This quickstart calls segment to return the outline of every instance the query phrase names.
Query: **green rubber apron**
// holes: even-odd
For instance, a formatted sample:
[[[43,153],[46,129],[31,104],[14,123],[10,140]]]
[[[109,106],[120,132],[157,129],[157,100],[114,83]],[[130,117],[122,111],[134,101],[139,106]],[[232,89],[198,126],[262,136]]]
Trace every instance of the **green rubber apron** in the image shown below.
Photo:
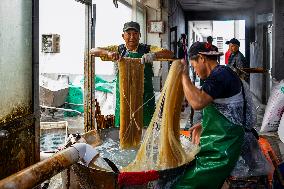
[[[146,63],[144,67],[144,91],[143,100],[144,104],[143,109],[143,122],[144,126],[148,126],[149,125],[155,109],[155,100],[153,87],[152,80],[153,75],[154,77],[152,66],[152,64],[150,64]],[[115,118],[115,127],[119,127],[120,123],[120,100],[119,81],[119,70],[116,76],[116,99]],[[135,58],[140,58],[144,55],[136,52],[129,52],[128,56],[126,57]]]
[[[210,103],[203,111],[203,115],[202,126],[203,130],[200,139],[200,144],[201,150],[197,155],[194,164],[194,166],[185,171],[184,175],[180,178],[174,188],[193,189],[217,189],[221,188],[225,180],[233,169],[239,157],[241,149],[243,143],[244,133],[242,126],[233,124],[227,119]]]

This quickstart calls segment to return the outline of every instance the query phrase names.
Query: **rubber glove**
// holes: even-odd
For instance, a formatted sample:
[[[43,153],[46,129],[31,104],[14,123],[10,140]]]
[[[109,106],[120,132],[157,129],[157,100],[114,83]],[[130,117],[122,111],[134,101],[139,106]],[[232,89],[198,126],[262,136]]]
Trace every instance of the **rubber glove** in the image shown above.
[[[156,58],[156,57],[155,53],[146,53],[148,54],[144,54],[141,59],[141,64],[150,63],[152,63]]]

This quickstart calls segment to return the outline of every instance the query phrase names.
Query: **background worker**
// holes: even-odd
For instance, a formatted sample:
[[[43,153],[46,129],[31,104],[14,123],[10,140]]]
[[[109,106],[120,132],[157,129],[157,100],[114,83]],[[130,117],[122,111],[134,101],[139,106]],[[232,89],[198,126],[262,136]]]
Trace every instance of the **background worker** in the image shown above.
[[[178,56],[176,56],[180,59],[185,59],[186,63],[188,60],[188,50],[187,35],[183,33],[182,35],[181,33],[181,35],[178,42]]]
[[[242,82],[235,72],[226,66],[219,65],[216,58],[222,54],[213,50],[207,43],[201,42],[196,42],[190,47],[189,54],[190,62],[199,77],[205,81],[201,89],[199,89],[193,85],[188,75],[188,67],[184,62],[184,71],[182,75],[182,83],[185,96],[189,103],[195,110],[199,110],[203,109],[203,113],[202,122],[195,125],[189,129],[191,133],[192,142],[196,144],[200,144],[201,149],[193,162],[193,166],[189,168],[185,171],[184,175],[180,177],[176,184],[175,188],[192,189],[216,189],[221,188],[225,180],[230,174],[234,167],[241,153],[247,155],[245,162],[252,156],[248,148],[248,143],[254,142],[252,148],[260,150],[257,141],[252,132],[252,127],[255,120],[252,112],[253,108],[252,101],[248,94],[248,88],[245,88]]]
[[[242,68],[247,67],[247,62],[243,54],[239,51],[240,43],[236,38],[232,38],[229,42],[231,53],[231,54],[228,61],[228,66],[233,67]]]
[[[155,102],[153,86],[152,81],[152,77],[154,76],[152,63],[154,59],[165,58],[173,58],[174,55],[171,51],[154,46],[149,45],[140,43],[139,42],[141,36],[140,29],[140,25],[136,22],[131,21],[124,24],[122,37],[126,43],[124,44],[111,46],[91,49],[90,52],[91,55],[100,56],[104,57],[109,60],[116,61],[123,57],[138,58],[142,58],[142,63],[147,63],[144,67],[144,93],[143,100],[145,104],[143,106],[143,113],[144,117],[143,121],[144,126],[148,126],[150,122],[155,109]],[[115,121],[115,126],[119,127],[120,121],[120,105],[119,77],[119,72],[117,64],[115,64],[117,68],[115,72],[117,80],[116,85],[116,98]]]
[[[239,50],[240,44],[239,40],[235,39],[237,38],[232,38],[229,42],[230,46],[231,54],[229,58],[228,63],[227,65],[232,69],[242,78],[246,81],[248,81],[249,77],[246,73],[241,71],[242,68],[250,67],[247,64],[246,58],[244,56]]]
[[[177,54],[178,59],[184,59],[186,62],[188,66],[188,50],[187,35],[183,33],[180,37],[178,43],[178,56]],[[188,105],[187,100],[186,102],[186,98],[183,102],[181,111],[184,112],[185,109]],[[192,82],[195,82],[194,70],[192,68],[192,72],[194,81]],[[191,110],[191,115],[190,120],[192,120],[193,116],[193,110]]]
[[[207,39],[207,43],[208,43],[213,46],[211,47],[212,49],[213,50],[217,52],[218,52],[218,48],[214,45],[213,44],[213,37],[212,36],[208,36]]]
[[[212,48],[212,50],[213,50],[217,52],[218,52],[218,47],[217,47],[214,45],[213,44],[213,37],[212,36],[208,36],[207,39],[207,43],[213,46],[210,48]],[[220,58],[218,55],[217,60],[220,65]]]
[[[207,42],[208,48],[209,48],[213,51],[218,52],[218,48],[214,45],[212,44],[213,42],[213,37],[212,36],[208,36],[207,38]],[[200,79],[200,86],[202,86],[204,82],[204,81],[201,77]],[[217,60],[217,61],[220,65],[220,58],[218,55]]]

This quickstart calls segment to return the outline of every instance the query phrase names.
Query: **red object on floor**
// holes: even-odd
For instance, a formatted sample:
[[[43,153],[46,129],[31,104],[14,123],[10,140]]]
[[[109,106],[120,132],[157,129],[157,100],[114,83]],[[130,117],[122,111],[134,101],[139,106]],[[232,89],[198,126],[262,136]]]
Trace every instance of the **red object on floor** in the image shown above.
[[[119,186],[126,186],[141,185],[146,184],[151,181],[153,181],[159,179],[159,175],[158,171],[152,170],[148,171],[142,172],[121,172],[118,176],[118,182]]]
[[[263,154],[264,154],[264,155],[269,162],[273,165],[271,157],[275,161],[279,166],[280,162],[275,153],[273,149],[268,141],[268,140],[261,136],[260,136],[258,141]],[[268,179],[272,186],[272,184],[274,170],[272,170],[272,172],[268,175]],[[272,157],[269,154],[270,151],[272,155]]]
[[[180,129],[180,134],[181,134],[187,137],[190,137],[190,132],[189,131],[181,130]]]

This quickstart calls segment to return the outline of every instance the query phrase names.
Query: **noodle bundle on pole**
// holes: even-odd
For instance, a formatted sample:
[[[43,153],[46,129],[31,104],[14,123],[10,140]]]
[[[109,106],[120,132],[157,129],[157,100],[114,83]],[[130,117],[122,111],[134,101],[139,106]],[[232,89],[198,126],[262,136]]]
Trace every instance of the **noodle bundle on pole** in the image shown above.
[[[122,149],[137,148],[141,141],[142,130],[143,126],[143,106],[144,72],[144,65],[136,61],[130,62],[121,61],[118,65],[119,65],[119,69],[120,101],[120,146]]]

